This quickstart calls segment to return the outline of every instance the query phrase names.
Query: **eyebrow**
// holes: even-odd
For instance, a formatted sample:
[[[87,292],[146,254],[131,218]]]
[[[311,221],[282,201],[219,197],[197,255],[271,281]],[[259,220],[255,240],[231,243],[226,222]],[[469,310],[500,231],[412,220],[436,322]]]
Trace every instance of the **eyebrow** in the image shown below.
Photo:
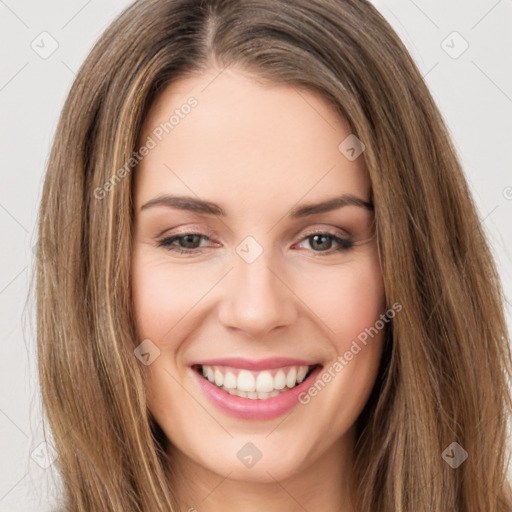
[[[161,206],[172,207],[184,210],[221,217],[226,217],[224,210],[217,204],[209,201],[187,196],[161,195],[143,204],[139,211],[142,211],[157,206]],[[338,209],[347,206],[354,206],[363,208],[370,211],[374,209],[373,204],[351,194],[345,194],[321,202],[304,204],[290,210],[290,217],[295,218],[301,218]]]

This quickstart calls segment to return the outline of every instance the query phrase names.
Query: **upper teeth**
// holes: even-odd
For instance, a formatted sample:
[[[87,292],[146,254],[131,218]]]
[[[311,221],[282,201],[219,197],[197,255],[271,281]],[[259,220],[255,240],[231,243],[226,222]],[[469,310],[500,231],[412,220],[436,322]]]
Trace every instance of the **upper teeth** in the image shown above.
[[[272,370],[265,370],[260,372],[216,366],[211,366],[203,365],[202,370],[203,376],[219,387],[250,393],[254,392],[259,393],[270,393],[274,391],[284,389],[285,387],[292,388],[298,383],[302,382],[309,370],[309,366],[293,366]]]

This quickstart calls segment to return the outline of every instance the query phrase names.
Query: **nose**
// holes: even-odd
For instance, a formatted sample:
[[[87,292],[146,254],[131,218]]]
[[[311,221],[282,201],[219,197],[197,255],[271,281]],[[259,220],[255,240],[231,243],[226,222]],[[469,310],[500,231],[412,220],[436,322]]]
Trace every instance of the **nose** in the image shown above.
[[[275,263],[272,263],[269,251],[264,251],[255,261],[248,263],[238,256],[234,255],[235,267],[228,275],[225,291],[225,295],[219,308],[219,319],[222,325],[229,329],[241,331],[251,337],[261,338],[278,329],[293,324],[297,316],[296,297],[286,280],[284,274]]]

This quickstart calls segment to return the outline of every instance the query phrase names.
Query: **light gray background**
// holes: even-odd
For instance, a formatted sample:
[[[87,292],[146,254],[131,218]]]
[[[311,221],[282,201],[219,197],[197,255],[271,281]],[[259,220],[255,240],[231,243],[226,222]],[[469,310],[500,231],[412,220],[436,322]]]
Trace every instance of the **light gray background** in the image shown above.
[[[40,467],[50,462],[52,453],[39,446],[42,440],[40,397],[37,387],[35,356],[33,277],[35,230],[43,174],[60,110],[76,72],[95,41],[106,27],[130,2],[123,0],[74,0],[70,1],[0,0],[0,42],[3,50],[0,71],[0,184],[1,267],[0,283],[0,512],[50,511],[55,473],[54,466]],[[396,30],[415,59],[450,129],[478,205],[481,221],[489,235],[509,301],[512,296],[511,250],[512,232],[512,175],[511,170],[512,116],[511,28],[512,0],[477,1],[375,0],[375,4]],[[51,56],[43,55],[57,43],[58,47]],[[511,310],[507,305],[507,318],[511,326]],[[467,43],[467,50],[458,55]]]

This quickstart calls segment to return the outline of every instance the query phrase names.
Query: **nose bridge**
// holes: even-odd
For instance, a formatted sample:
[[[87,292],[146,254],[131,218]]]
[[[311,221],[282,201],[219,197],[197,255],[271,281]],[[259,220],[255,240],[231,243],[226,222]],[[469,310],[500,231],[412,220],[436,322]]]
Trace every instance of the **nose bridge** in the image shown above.
[[[240,329],[252,336],[260,336],[270,332],[273,328],[290,324],[294,319],[296,313],[292,294],[285,284],[284,276],[279,276],[281,265],[270,247],[265,247],[252,236],[247,236],[236,248],[233,262],[235,267],[228,277],[229,289],[221,308],[220,319],[224,326]]]

